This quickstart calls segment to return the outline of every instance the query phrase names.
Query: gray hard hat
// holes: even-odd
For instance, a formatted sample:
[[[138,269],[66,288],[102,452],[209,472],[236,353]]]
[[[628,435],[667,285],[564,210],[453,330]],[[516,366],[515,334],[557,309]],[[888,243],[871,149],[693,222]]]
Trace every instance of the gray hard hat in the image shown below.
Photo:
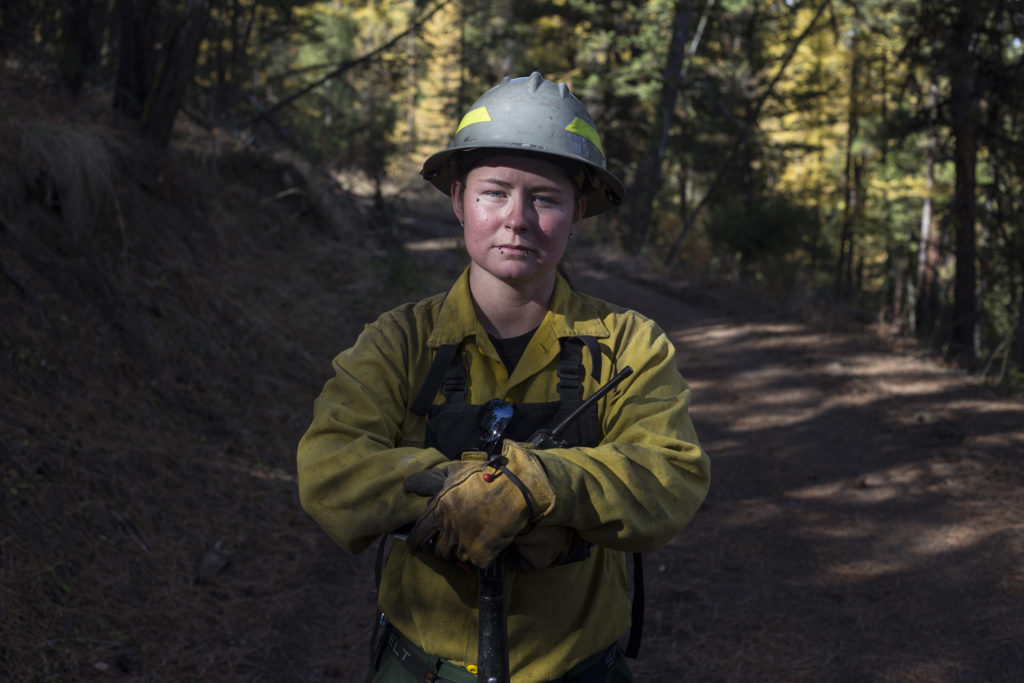
[[[587,202],[584,216],[593,216],[621,203],[624,193],[623,183],[608,170],[601,142],[593,121],[582,104],[565,85],[546,80],[539,72],[533,72],[530,77],[508,78],[482,95],[463,117],[448,148],[429,156],[420,173],[444,194],[449,194],[452,182],[469,169],[462,158],[471,152],[493,150],[549,156],[553,162],[578,168],[583,174],[569,173],[578,183]],[[471,154],[478,159],[488,154]]]

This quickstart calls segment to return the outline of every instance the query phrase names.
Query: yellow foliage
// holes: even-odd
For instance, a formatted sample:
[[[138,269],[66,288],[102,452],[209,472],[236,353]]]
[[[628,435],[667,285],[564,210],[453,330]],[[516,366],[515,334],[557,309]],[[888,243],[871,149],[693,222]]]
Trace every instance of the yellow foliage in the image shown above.
[[[852,153],[862,165],[869,167],[881,160],[881,151],[861,141],[868,119],[881,115],[889,93],[897,90],[896,83],[903,77],[896,56],[901,48],[895,39],[884,39],[873,33],[868,39],[866,29],[847,5],[833,4],[834,23],[818,26],[800,45],[784,76],[775,87],[778,102],[791,105],[802,92],[801,106],[767,107],[766,112],[781,108],[774,116],[764,115],[760,121],[761,130],[773,148],[785,151],[786,164],[775,186],[780,192],[814,198],[813,203],[841,211],[848,155]],[[913,177],[885,180],[880,173],[865,172],[867,196],[890,199],[924,196],[924,178]],[[800,8],[793,35],[805,29],[817,7]],[[780,59],[789,47],[789,42],[781,41],[774,51]],[[851,137],[850,106],[855,107],[857,127]],[[806,93],[814,93],[809,103]],[[852,82],[856,71],[858,83]]]
[[[454,108],[462,79],[461,66],[461,18],[457,4],[450,3],[437,12],[423,27],[423,41],[430,46],[430,53],[423,59],[425,66],[420,72],[416,82],[415,105],[412,118],[415,126],[415,148],[410,150],[411,155],[420,159],[447,146],[458,122]]]

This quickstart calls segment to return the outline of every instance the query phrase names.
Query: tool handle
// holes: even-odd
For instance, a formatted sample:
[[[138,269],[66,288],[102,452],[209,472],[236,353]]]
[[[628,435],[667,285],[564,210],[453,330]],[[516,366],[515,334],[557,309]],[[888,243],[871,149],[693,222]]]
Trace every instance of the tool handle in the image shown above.
[[[479,571],[479,627],[478,650],[478,680],[482,683],[509,683],[510,679],[507,633],[506,612],[504,597],[504,557],[500,555],[493,563]]]

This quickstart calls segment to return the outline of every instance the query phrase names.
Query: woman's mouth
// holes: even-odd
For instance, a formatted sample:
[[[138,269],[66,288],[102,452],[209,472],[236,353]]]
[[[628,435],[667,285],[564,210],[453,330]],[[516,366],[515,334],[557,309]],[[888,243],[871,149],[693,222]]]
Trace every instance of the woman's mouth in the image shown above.
[[[500,254],[512,256],[525,256],[535,252],[532,248],[522,245],[503,244],[497,247]]]

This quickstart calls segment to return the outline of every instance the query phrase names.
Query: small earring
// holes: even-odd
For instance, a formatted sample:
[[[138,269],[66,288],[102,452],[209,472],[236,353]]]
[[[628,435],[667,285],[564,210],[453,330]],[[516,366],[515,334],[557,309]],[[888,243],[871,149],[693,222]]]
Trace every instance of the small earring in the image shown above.
[[[570,232],[568,236],[571,241],[574,237],[574,232]]]

